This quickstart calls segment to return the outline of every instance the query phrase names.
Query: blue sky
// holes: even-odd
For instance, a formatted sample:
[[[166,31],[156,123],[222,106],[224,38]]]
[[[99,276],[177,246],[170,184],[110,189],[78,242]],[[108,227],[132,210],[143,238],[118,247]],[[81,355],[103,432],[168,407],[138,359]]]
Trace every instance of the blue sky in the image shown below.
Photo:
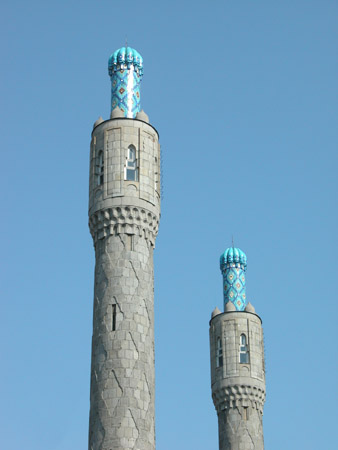
[[[145,73],[142,84],[142,106],[159,132],[163,155],[163,188],[162,217],[155,255],[156,421],[157,450],[218,450],[217,420],[210,393],[208,323],[214,306],[222,307],[222,281],[218,257],[231,243],[231,237],[248,256],[247,297],[263,320],[266,350],[267,398],[264,415],[265,450],[335,450],[338,446],[336,434],[337,358],[336,290],[337,216],[337,29],[338,3],[330,0],[184,1],[62,1],[57,2],[6,0],[1,5],[1,110],[3,219],[1,223],[2,269],[1,335],[2,365],[0,389],[1,400],[1,448],[7,450],[81,450],[87,447],[93,287],[94,252],[87,224],[89,152],[90,135],[93,123],[100,115],[109,118],[110,88],[106,64],[111,53],[128,41],[144,58]]]

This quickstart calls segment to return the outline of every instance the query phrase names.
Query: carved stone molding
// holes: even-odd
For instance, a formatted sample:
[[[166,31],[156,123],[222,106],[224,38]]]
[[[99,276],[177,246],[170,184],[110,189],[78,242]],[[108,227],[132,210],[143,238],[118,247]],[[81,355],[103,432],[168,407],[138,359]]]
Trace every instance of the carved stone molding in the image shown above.
[[[149,240],[153,246],[158,232],[159,222],[159,217],[145,209],[137,207],[122,206],[120,207],[113,207],[98,211],[91,215],[89,219],[89,228],[95,244],[99,240],[111,235],[128,234],[142,236]]]
[[[259,387],[247,385],[235,385],[233,386],[226,387],[213,391],[212,395],[215,407],[218,412],[225,409],[235,408],[240,406],[243,407],[251,407],[258,410],[263,415],[263,408],[265,400],[265,391]]]

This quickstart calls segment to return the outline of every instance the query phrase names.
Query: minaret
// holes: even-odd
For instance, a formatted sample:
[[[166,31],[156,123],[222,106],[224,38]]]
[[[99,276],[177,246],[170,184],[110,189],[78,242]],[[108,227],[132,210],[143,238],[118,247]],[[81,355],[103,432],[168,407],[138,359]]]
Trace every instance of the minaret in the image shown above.
[[[143,73],[143,59],[137,51],[128,47],[119,49],[109,57],[108,69],[111,80],[111,120],[97,119],[92,132],[90,157],[89,206],[89,225],[95,248],[95,273],[90,403],[89,450],[119,450],[124,449],[155,450],[154,411],[155,381],[154,362],[154,291],[153,254],[160,216],[160,149],[157,130],[149,123],[148,117],[140,108],[140,83]]]
[[[219,444],[219,450],[264,450],[262,414],[265,400],[265,377],[263,331],[260,318],[251,304],[247,302],[245,288],[245,275],[247,264],[247,257],[240,249],[231,247],[227,249],[220,257],[220,266],[223,276],[224,310],[222,314],[218,308],[213,311],[210,323],[211,386],[213,400],[218,416]]]

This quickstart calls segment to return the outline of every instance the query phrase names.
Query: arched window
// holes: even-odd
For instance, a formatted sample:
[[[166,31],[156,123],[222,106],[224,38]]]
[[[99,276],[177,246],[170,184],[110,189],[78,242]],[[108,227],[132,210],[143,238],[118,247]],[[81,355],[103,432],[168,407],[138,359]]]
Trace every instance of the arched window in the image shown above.
[[[222,367],[223,365],[223,357],[222,342],[220,338],[218,336],[217,340],[216,357],[216,367]]]
[[[247,339],[245,334],[241,334],[240,339],[239,363],[249,363],[249,353],[247,343]]]
[[[101,149],[98,154],[96,164],[96,176],[97,184],[98,186],[103,185],[104,179],[104,161],[103,152]]]
[[[135,146],[131,145],[128,147],[127,154],[125,168],[125,177],[124,175],[125,180],[134,181],[138,181],[138,171],[137,166],[136,151]]]

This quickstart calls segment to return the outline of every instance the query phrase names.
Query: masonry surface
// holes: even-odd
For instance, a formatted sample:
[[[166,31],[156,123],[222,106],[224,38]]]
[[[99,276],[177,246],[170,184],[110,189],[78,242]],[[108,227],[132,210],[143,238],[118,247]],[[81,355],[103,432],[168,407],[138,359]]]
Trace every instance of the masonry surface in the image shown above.
[[[116,118],[96,124],[92,133],[89,200],[89,224],[94,243],[96,257],[95,272],[90,407],[89,450],[96,450],[155,450],[155,414],[154,410],[155,390],[154,349],[154,282],[153,253],[160,215],[160,149],[156,130],[146,122],[135,119]],[[125,168],[128,148],[131,144],[136,150],[138,176],[132,181],[125,179]],[[99,153],[103,152],[103,178],[98,182],[97,168],[101,163]]]

